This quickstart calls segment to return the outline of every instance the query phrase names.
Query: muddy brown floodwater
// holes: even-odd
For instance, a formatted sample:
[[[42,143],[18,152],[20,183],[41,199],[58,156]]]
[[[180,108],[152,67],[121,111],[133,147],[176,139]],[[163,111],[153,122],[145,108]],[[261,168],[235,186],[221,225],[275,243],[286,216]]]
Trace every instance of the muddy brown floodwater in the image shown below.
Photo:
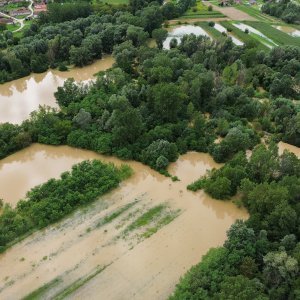
[[[65,72],[61,72],[57,70],[50,70],[44,73],[39,74],[35,74],[0,85],[0,123],[10,122],[11,123],[19,124],[29,117],[30,113],[35,110],[41,105],[47,105],[53,107],[57,107],[55,100],[54,93],[57,89],[58,86],[62,86],[65,80],[72,77],[77,81],[83,81],[85,82],[92,79],[94,74],[102,70],[105,70],[111,67],[114,62],[112,56],[106,56],[101,60],[99,60],[88,66],[81,68],[75,68]]]
[[[279,142],[278,145],[279,154],[281,154],[285,151],[283,150],[287,150],[293,153],[299,158],[300,158],[300,148],[283,142]]]
[[[238,208],[229,202],[213,200],[201,191],[194,193],[186,190],[186,185],[197,179],[208,170],[219,167],[208,154],[190,152],[182,156],[168,168],[171,173],[179,177],[181,181],[174,182],[138,162],[127,162],[135,172],[131,178],[121,183],[120,187],[96,201],[89,206],[79,210],[62,221],[41,231],[36,232],[0,255],[0,299],[19,299],[43,285],[56,279],[49,290],[43,295],[43,299],[49,299],[83,276],[89,275],[98,267],[108,266],[104,270],[68,296],[72,299],[165,299],[173,290],[180,277],[193,265],[199,262],[209,248],[222,245],[226,237],[226,232],[235,219],[247,219],[247,212]],[[71,165],[86,159],[98,159],[118,165],[124,162],[112,157],[107,157],[88,151],[62,146],[58,147],[35,144],[2,161],[0,172],[1,182],[7,175],[9,179],[1,187],[2,196],[8,202],[14,204],[19,196],[24,194],[29,188],[54,176],[56,177],[63,171],[70,169]],[[172,210],[180,211],[179,215],[170,223],[159,230],[149,238],[138,240],[133,234],[131,239],[121,237],[124,228],[134,219],[150,208],[162,203],[167,203]],[[134,206],[125,213],[111,222],[99,227],[99,220],[127,204],[134,202]]]

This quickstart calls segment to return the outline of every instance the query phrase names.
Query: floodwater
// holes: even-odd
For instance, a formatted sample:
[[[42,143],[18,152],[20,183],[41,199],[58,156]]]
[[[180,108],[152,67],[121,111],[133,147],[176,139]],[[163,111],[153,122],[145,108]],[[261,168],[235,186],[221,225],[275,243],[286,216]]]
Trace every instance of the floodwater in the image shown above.
[[[70,295],[70,299],[162,299],[166,299],[172,292],[180,277],[193,265],[199,262],[209,248],[222,245],[226,237],[226,231],[236,219],[247,219],[247,211],[238,208],[230,202],[213,200],[202,191],[194,193],[187,190],[186,185],[194,181],[211,169],[220,167],[208,154],[191,152],[181,156],[170,167],[168,172],[179,177],[180,181],[174,182],[140,163],[131,161],[127,162],[135,172],[133,176],[120,184],[120,187],[60,222],[41,231],[36,232],[0,255],[0,299],[20,299],[32,291],[56,278],[61,278],[42,298],[50,299],[79,278],[92,273],[96,266],[107,266],[107,268]],[[7,195],[14,190],[19,190],[23,193],[38,182],[46,181],[47,177],[56,176],[63,171],[70,169],[71,165],[87,158],[98,159],[119,165],[123,162],[116,158],[103,156],[90,151],[80,150],[64,146],[57,147],[35,144],[9,157],[0,169],[1,179],[14,173],[14,180],[6,183],[0,190]],[[125,226],[136,214],[140,214],[148,208],[166,202],[174,210],[180,209],[179,216],[150,237],[141,241],[133,237],[129,240],[120,237]],[[119,217],[102,227],[95,226],[102,217],[135,200],[139,200],[125,218]],[[15,202],[17,196],[9,200]]]
[[[252,34],[260,37],[264,39],[265,40],[264,45],[270,48],[272,48],[274,46],[279,46],[269,38],[256,29],[248,25],[241,23],[233,23],[234,26],[243,31],[247,30],[246,29]]]
[[[54,93],[60,85],[61,87],[65,80],[72,77],[77,81],[81,81],[86,82],[92,79],[94,74],[102,70],[106,70],[112,66],[114,62],[112,56],[106,56],[101,60],[99,60],[88,66],[81,68],[75,68],[65,72],[61,72],[57,70],[50,70],[44,73],[39,74],[35,74],[0,85],[0,123],[10,122],[11,123],[19,124],[23,121],[28,118],[31,112],[38,109],[39,105],[46,105],[57,108],[58,107],[55,101]]]
[[[299,158],[300,158],[300,148],[293,145],[287,144],[289,143],[279,142],[278,145],[279,154],[281,154],[285,151],[283,150],[287,150],[293,153]]]
[[[238,39],[230,33],[227,30],[227,29],[220,24],[219,23],[215,23],[214,28],[220,32],[223,33],[224,31],[227,35],[227,36],[231,37],[232,40],[234,44],[238,45],[239,46],[243,46],[244,44],[243,42]]]
[[[286,26],[273,26],[277,29],[290,35],[294,37],[300,37],[300,30],[297,29],[292,27]]]
[[[189,25],[182,25],[180,26],[172,27],[169,32],[168,36],[164,42],[163,44],[163,48],[166,49],[170,49],[170,41],[174,38],[178,41],[178,45],[181,41],[181,39],[184,35],[193,34],[197,36],[203,35],[209,37],[210,37],[207,32],[200,27],[199,26]]]

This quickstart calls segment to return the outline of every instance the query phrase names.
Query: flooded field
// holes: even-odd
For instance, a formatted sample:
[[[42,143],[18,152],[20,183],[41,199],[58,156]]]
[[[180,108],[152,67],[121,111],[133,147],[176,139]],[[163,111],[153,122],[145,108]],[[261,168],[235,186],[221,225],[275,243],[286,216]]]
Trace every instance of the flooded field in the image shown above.
[[[233,23],[233,25],[242,31],[248,30],[250,34],[254,37],[258,39],[266,46],[270,48],[271,48],[274,46],[279,46],[269,38],[256,29],[248,25],[241,23]]]
[[[191,25],[184,25],[180,26],[172,27],[169,31],[168,37],[166,39],[163,44],[163,48],[166,49],[170,49],[170,41],[174,38],[178,41],[178,45],[181,41],[181,39],[184,35],[193,34],[197,36],[203,35],[209,37],[209,36],[206,31],[201,28],[202,27]]]
[[[215,29],[222,33],[225,32],[228,36],[232,38],[233,43],[239,46],[243,46],[244,44],[244,43],[235,37],[230,33],[227,30],[227,29],[220,24],[218,23],[217,22],[214,26]]]
[[[53,107],[57,107],[55,100],[54,93],[57,89],[57,87],[62,86],[64,81],[68,78],[73,78],[77,81],[83,81],[85,82],[92,79],[94,74],[102,70],[105,70],[111,67],[114,61],[111,56],[107,56],[88,66],[81,68],[75,68],[65,72],[61,72],[57,70],[50,70],[44,73],[39,74],[35,74],[0,85],[0,123],[10,122],[11,123],[19,124],[29,117],[30,113],[35,110],[41,105],[47,105]]]
[[[20,299],[32,291],[48,283],[44,288],[42,299],[49,299],[63,295],[72,299],[82,299],[87,297],[93,299],[165,299],[171,293],[179,279],[190,267],[200,261],[201,257],[208,249],[222,244],[226,237],[226,231],[235,220],[247,218],[247,213],[228,202],[213,200],[202,192],[194,193],[186,190],[186,185],[198,178],[210,169],[219,167],[208,154],[190,152],[179,157],[178,161],[170,166],[169,172],[179,177],[180,181],[174,182],[138,162],[127,162],[135,172],[131,178],[122,183],[120,187],[87,207],[83,208],[62,221],[41,231],[35,233],[0,255],[0,299]],[[80,150],[64,146],[58,147],[35,144],[9,157],[0,170],[1,179],[11,172],[15,173],[14,183],[0,188],[9,190],[20,189],[23,193],[32,186],[64,171],[70,169],[71,165],[85,159],[99,159],[119,165],[124,162],[112,157],[101,156],[89,151]],[[144,226],[136,228],[137,221],[146,216],[150,212],[155,212],[155,217]],[[53,166],[55,159],[57,171]],[[74,291],[74,286],[80,287]]]
[[[288,34],[294,37],[300,37],[300,30],[297,29],[292,27],[286,26],[272,26],[279,30]]]

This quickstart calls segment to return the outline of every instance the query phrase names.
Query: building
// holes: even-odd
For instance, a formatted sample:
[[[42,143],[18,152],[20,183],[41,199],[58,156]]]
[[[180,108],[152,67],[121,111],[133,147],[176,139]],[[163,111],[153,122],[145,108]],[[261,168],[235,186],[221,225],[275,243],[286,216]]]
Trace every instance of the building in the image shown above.
[[[14,10],[10,12],[10,16],[14,17],[18,16],[29,15],[31,14],[31,11],[28,9],[24,7],[23,7],[21,8],[20,8],[16,10]]]
[[[34,16],[38,16],[38,14],[42,12],[46,12],[47,10],[47,5],[44,3],[40,3],[42,4],[35,4],[34,7]]]
[[[12,19],[6,18],[1,18],[0,16],[0,24],[7,24],[5,25],[13,24],[14,23]]]

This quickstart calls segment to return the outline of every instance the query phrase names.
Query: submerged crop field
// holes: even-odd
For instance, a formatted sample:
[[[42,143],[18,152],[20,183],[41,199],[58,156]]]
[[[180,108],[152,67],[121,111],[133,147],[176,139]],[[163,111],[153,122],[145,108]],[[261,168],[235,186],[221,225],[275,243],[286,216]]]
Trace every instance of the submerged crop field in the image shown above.
[[[73,1],[63,0],[46,3],[30,0],[26,5],[22,2],[9,6],[20,9],[0,18],[0,300],[60,300],[64,299],[151,300],[189,300],[228,299],[293,300],[299,298],[300,256],[300,10],[299,3],[291,0],[250,1],[150,0]],[[16,32],[12,21],[20,23],[22,30]],[[27,21],[19,17],[26,12]]]

